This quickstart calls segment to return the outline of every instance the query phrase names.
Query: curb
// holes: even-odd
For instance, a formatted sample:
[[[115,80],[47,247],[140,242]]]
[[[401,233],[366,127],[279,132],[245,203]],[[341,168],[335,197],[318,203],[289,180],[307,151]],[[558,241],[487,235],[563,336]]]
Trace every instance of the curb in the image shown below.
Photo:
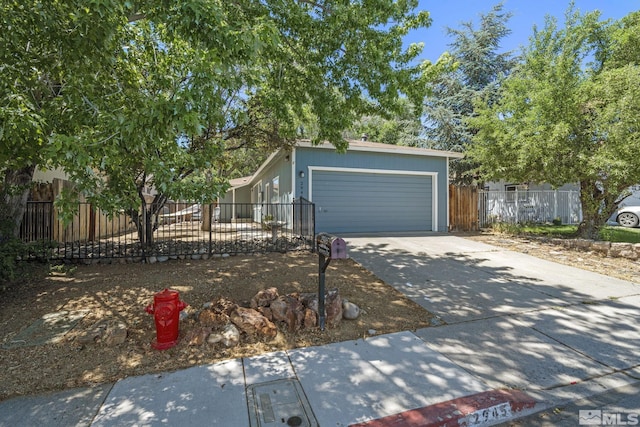
[[[535,400],[520,390],[492,390],[440,403],[361,423],[353,424],[348,427],[442,427],[477,426],[490,425],[516,418],[521,411],[534,408],[536,404]]]

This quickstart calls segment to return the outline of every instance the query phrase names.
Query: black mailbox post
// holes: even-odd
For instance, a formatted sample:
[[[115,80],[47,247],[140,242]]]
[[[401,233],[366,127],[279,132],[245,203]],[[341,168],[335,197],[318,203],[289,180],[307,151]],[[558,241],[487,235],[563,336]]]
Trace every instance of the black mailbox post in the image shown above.
[[[319,233],[316,237],[316,248],[319,255],[319,275],[318,298],[318,303],[319,325],[321,330],[325,330],[325,272],[332,259],[347,259],[347,249],[345,241],[341,238],[325,233]]]

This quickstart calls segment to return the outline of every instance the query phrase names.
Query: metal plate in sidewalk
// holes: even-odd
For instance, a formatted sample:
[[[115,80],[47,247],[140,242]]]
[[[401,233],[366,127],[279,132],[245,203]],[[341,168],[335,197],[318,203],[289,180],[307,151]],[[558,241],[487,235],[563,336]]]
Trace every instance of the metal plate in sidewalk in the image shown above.
[[[297,379],[283,379],[252,385],[247,388],[247,395],[251,427],[268,427],[272,426],[301,427],[319,427],[301,386]]]

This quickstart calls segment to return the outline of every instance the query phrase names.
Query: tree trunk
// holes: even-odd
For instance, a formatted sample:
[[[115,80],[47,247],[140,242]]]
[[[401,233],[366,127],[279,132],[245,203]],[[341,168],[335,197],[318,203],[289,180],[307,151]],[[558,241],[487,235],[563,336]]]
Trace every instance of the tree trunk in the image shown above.
[[[1,207],[0,230],[0,241],[19,237],[20,227],[24,216],[35,169],[35,164],[18,169],[9,169],[5,170],[4,179],[1,190],[2,194],[2,203],[5,205]]]
[[[580,198],[583,218],[578,228],[578,235],[583,238],[598,240],[600,230],[608,218],[609,207],[605,206],[607,202],[605,193],[598,183],[589,181],[580,181]]]
[[[136,227],[140,243],[145,250],[152,247],[154,239],[154,233],[159,226],[158,219],[158,215],[166,203],[167,197],[159,194],[155,196],[152,202],[148,203],[142,194],[140,194],[141,205],[139,211],[130,211],[130,215]]]

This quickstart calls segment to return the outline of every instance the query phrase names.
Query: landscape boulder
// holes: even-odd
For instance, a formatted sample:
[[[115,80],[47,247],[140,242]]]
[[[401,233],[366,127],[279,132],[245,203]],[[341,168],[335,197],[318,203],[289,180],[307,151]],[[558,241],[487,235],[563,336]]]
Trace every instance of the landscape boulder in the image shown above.
[[[200,346],[204,343],[211,332],[211,328],[204,326],[202,327],[197,327],[190,330],[186,335],[185,339],[190,346]]]
[[[107,346],[112,346],[124,343],[127,337],[127,328],[125,323],[121,321],[115,320],[109,321],[109,322],[104,334],[103,341]]]
[[[343,314],[343,318],[349,320],[354,320],[358,318],[360,314],[360,308],[355,304],[345,299],[343,299],[342,304]]]
[[[224,327],[224,329],[220,332],[214,332],[210,334],[207,340],[208,343],[213,344],[221,343],[223,345],[228,348],[233,347],[238,345],[240,341],[240,333],[238,329],[234,325],[230,323]]]
[[[338,327],[343,317],[342,300],[337,289],[334,289],[327,292],[325,299],[326,325],[331,328]]]
[[[269,307],[270,303],[279,297],[277,288],[273,287],[267,289],[259,291],[250,301],[250,307],[255,309],[259,307]]]
[[[251,308],[237,307],[231,315],[230,319],[237,328],[250,335],[257,335],[269,338],[274,338],[277,334],[277,329],[273,322],[272,322],[259,312]]]

